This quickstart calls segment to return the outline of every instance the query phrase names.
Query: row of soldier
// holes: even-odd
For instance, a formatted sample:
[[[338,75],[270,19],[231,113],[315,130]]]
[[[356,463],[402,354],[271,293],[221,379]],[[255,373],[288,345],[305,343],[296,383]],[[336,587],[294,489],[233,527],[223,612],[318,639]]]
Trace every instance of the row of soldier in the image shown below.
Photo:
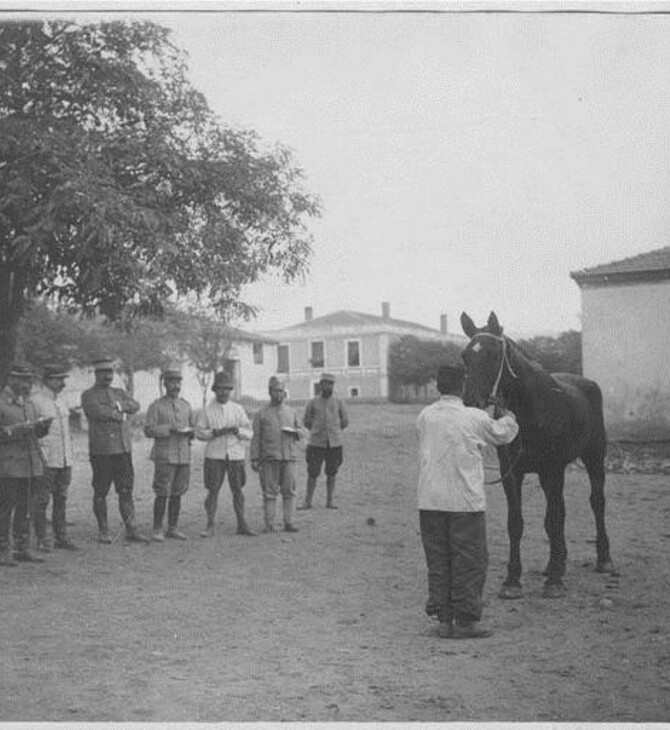
[[[113,483],[127,542],[162,542],[167,538],[184,540],[188,537],[178,528],[182,497],[190,486],[191,446],[194,437],[205,442],[204,471],[206,525],[200,536],[213,537],[219,493],[227,475],[239,535],[255,536],[245,517],[246,454],[249,450],[251,468],[258,473],[263,500],[264,532],[274,532],[278,497],[282,499],[283,530],[294,533],[295,465],[298,455],[297,442],[307,438],[306,459],[308,472],[305,499],[298,509],[310,509],[320,473],[325,464],[327,507],[333,508],[337,472],[343,461],[342,431],[349,425],[345,404],[333,394],[335,378],[326,372],[321,376],[319,395],[308,402],[302,419],[286,402],[284,384],[273,375],[268,386],[270,401],[250,419],[242,406],[230,399],[234,384],[228,373],[217,373],[212,387],[214,398],[197,414],[181,395],[182,376],[179,368],[169,367],[161,375],[165,394],[149,405],[143,433],[154,441],[150,456],[154,463],[153,535],[147,538],[137,527],[133,495],[135,478],[132,454],[131,416],[140,410],[140,404],[121,388],[113,387],[114,360],[104,359],[94,363],[95,385],[82,393],[82,407],[88,422],[89,455],[92,473],[93,507],[100,543],[109,544],[115,541],[109,530],[107,499]],[[15,566],[19,562],[43,562],[43,558],[30,551],[30,524],[35,534],[37,552],[79,549],[67,534],[66,501],[72,475],[73,453],[68,408],[61,396],[68,370],[54,365],[44,369],[42,389],[33,394],[33,373],[23,366],[14,366],[0,395],[0,566]],[[47,534],[47,510],[51,499],[53,541]]]

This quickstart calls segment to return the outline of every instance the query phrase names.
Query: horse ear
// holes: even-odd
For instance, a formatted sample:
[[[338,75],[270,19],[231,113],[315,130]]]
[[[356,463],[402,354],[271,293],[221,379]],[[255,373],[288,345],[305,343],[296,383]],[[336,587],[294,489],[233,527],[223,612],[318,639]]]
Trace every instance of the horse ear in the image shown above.
[[[461,325],[464,332],[468,337],[472,338],[478,331],[476,326],[471,318],[463,311],[460,318]]]
[[[502,335],[503,330],[498,321],[496,314],[491,310],[487,324],[487,328],[490,333],[498,336]]]

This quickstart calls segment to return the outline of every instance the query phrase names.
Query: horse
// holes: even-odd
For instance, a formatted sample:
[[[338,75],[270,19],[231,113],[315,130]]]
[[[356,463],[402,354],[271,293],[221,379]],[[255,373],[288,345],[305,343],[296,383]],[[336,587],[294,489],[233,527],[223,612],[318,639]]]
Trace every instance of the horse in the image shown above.
[[[616,574],[610,555],[609,541],[605,525],[605,458],[607,445],[601,391],[596,382],[575,374],[561,373],[550,374],[538,363],[530,359],[514,341],[504,335],[495,313],[491,312],[486,326],[478,328],[464,311],[461,316],[461,326],[470,341],[461,353],[465,368],[464,404],[484,408],[492,402],[501,402],[516,415],[520,432],[512,443],[497,449],[502,482],[508,506],[507,527],[509,542],[509,559],[506,578],[498,596],[504,599],[516,599],[522,596],[521,577],[522,570],[520,548],[524,525],[522,510],[522,482],[527,473],[537,473],[546,499],[544,527],[550,543],[549,559],[545,571],[544,596],[552,598],[563,596],[566,591],[563,581],[566,568],[567,551],[564,530],[565,519],[564,484],[566,465],[580,457],[591,481],[590,502],[596,525],[596,572]]]

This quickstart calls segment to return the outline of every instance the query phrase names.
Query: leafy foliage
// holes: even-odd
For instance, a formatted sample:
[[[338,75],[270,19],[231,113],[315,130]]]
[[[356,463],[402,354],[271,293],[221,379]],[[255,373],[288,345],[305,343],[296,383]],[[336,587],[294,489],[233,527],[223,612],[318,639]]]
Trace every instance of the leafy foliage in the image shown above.
[[[582,374],[582,345],[581,332],[571,330],[562,333],[556,338],[545,336],[538,336],[528,339],[517,340],[517,342],[530,357],[538,362],[549,372],[561,372]]]
[[[268,271],[279,271],[288,282],[303,273],[311,252],[311,240],[304,218],[319,215],[319,202],[301,189],[302,175],[285,148],[261,153],[259,138],[252,132],[224,128],[208,107],[205,98],[189,83],[184,55],[169,41],[169,31],[150,22],[82,24],[51,22],[0,24],[0,317],[8,326],[0,332],[1,377],[14,352],[17,325],[26,297],[46,294],[89,313],[97,312],[116,322],[161,312],[171,296],[191,293],[207,299],[219,312],[249,317],[254,310],[238,299],[242,286]]]

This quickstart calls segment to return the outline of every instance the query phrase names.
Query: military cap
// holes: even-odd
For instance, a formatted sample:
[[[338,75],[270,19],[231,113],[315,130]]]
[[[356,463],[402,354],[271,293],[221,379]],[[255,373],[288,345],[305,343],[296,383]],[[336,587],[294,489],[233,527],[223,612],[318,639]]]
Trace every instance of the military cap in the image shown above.
[[[212,391],[219,388],[234,389],[234,385],[233,380],[229,373],[222,371],[216,373],[212,387]]]
[[[8,374],[9,376],[18,377],[28,378],[32,378],[34,374],[27,366],[23,365],[15,364],[11,368]]]
[[[114,370],[115,361],[114,359],[107,357],[97,359],[93,363],[94,371],[110,370]]]
[[[52,363],[45,366],[44,369],[44,379],[55,378],[65,378],[69,376],[69,373],[67,368],[61,365]]]
[[[182,379],[182,375],[181,370],[179,364],[171,363],[163,369],[162,374],[162,379]]]

